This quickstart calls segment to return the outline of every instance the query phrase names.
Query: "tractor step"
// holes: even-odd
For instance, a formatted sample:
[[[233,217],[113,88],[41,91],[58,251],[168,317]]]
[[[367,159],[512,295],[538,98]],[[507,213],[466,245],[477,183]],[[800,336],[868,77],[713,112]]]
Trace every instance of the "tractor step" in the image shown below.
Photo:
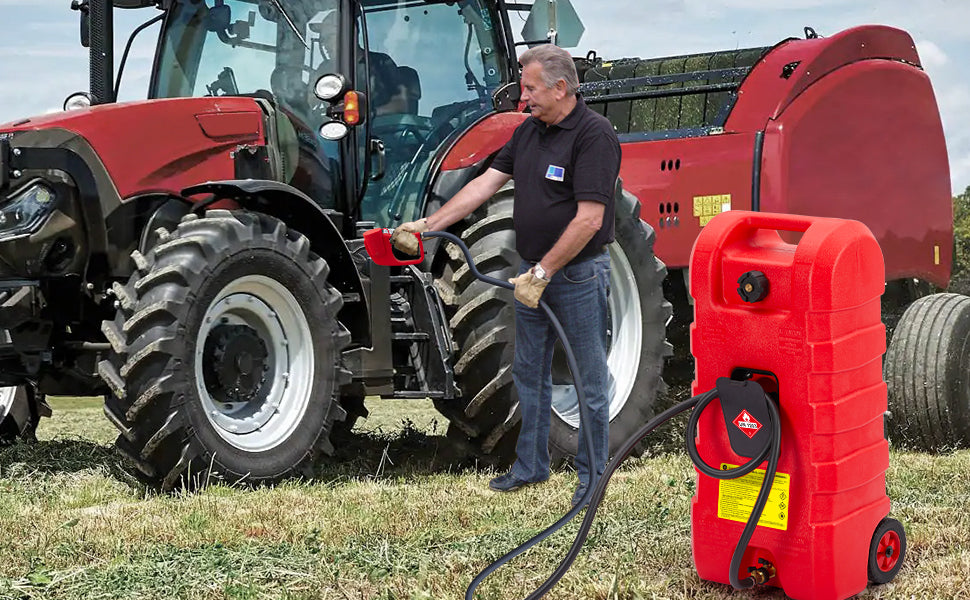
[[[395,341],[426,341],[430,338],[429,334],[421,332],[417,332],[413,333],[392,333],[391,339]]]
[[[393,394],[393,399],[440,399],[445,397],[444,392],[418,391],[401,391]]]

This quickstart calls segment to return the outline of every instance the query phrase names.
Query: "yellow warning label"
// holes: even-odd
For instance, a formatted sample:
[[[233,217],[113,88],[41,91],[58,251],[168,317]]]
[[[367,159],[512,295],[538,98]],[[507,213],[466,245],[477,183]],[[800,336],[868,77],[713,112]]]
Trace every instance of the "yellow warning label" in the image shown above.
[[[706,226],[713,217],[723,212],[731,211],[731,194],[721,194],[723,195],[699,196],[693,197],[693,216],[699,218],[699,223],[701,227]]]
[[[764,480],[765,470],[758,469],[741,478],[719,481],[718,518],[746,523],[751,514]],[[758,523],[761,526],[787,531],[789,512],[791,502],[790,493],[790,474],[776,473],[769,497]],[[738,465],[722,464],[721,470],[734,468]]]

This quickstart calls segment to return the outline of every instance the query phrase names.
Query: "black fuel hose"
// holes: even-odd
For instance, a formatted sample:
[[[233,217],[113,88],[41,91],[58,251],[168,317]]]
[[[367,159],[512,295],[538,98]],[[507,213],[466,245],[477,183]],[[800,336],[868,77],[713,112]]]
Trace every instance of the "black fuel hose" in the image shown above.
[[[638,443],[655,429],[678,414],[693,407],[704,398],[716,398],[716,391],[712,390],[679,403],[655,417],[630,437],[621,447],[613,459],[609,462],[590,499],[588,508],[572,546],[553,574],[528,596],[526,600],[536,600],[546,594],[566,573],[580,552],[590,530],[598,508],[605,494],[606,487],[610,479],[624,459],[628,457]],[[582,502],[555,524],[519,547],[524,551],[550,535],[575,516],[582,507]],[[512,551],[500,560],[510,559],[516,555],[516,551]],[[467,594],[465,600],[471,600]]]
[[[522,545],[490,565],[473,580],[466,593],[466,600],[473,600],[474,591],[484,578],[513,558],[524,552],[550,535],[576,516],[590,500],[594,489],[598,489],[603,477],[592,471],[588,488],[581,501],[568,513],[539,536]],[[580,413],[581,424],[591,422],[584,391],[576,359],[562,325],[548,304],[540,298],[539,304],[552,324],[563,347],[569,369],[574,381]],[[514,291],[515,286],[507,281],[491,277],[479,272],[469,250],[460,238],[448,232],[439,231],[421,233],[423,238],[441,238],[451,241],[462,251],[469,269],[476,278],[486,283]],[[592,456],[593,438],[589,427],[583,427],[583,440],[588,456]]]
[[[588,502],[588,508],[570,550],[550,577],[528,596],[526,600],[537,600],[546,594],[566,573],[581,550],[612,475],[638,444],[658,427],[686,410],[693,409],[687,426],[686,439],[687,452],[694,464],[701,473],[717,479],[734,479],[754,471],[767,457],[768,465],[754,508],[746,524],[732,558],[729,577],[735,589],[746,589],[755,585],[752,576],[740,581],[737,575],[744,552],[767,502],[777,469],[780,452],[781,428],[780,414],[776,404],[765,396],[770,415],[770,439],[759,454],[743,465],[729,470],[720,470],[710,466],[700,457],[695,441],[697,424],[701,413],[718,396],[717,389],[712,389],[675,405],[652,419],[626,440],[600,476],[592,472],[590,485],[580,502],[554,524],[492,563],[477,575],[466,590],[465,600],[473,600],[474,592],[485,578],[503,565],[547,538],[576,516]],[[561,324],[547,304],[540,299],[539,303],[553,325],[562,344],[577,392],[581,422],[589,422],[588,411],[575,357]],[[482,274],[478,271],[468,248],[457,236],[445,231],[424,232],[421,237],[448,239],[461,250],[472,273],[478,280],[507,289],[514,289],[514,284]],[[591,450],[593,443],[590,428],[583,428],[586,448]]]
[[[781,435],[780,414],[774,403],[766,397],[771,418],[768,427],[772,436],[761,452],[745,464],[733,469],[721,471],[706,464],[697,452],[695,440],[697,421],[705,408],[718,397],[717,389],[712,389],[675,405],[652,419],[625,441],[614,457],[608,464],[589,501],[589,506],[575,539],[569,551],[552,575],[529,595],[525,600],[537,600],[546,594],[566,573],[578,555],[587,536],[610,479],[619,466],[640,442],[655,429],[683,411],[693,408],[686,432],[688,454],[701,472],[720,479],[731,479],[740,477],[756,469],[768,457],[768,465],[766,474],[753,510],[746,524],[732,557],[729,579],[735,589],[746,589],[755,585],[752,576],[740,581],[737,575],[744,552],[766,504],[778,465]],[[582,503],[556,523],[497,561],[493,566],[502,564],[546,538],[575,516]],[[492,570],[491,566],[472,582],[471,591]],[[472,599],[467,593],[466,600]]]
[[[767,466],[765,475],[751,515],[746,523],[732,557],[730,565],[729,579],[733,587],[739,590],[752,588],[755,584],[754,578],[750,576],[740,580],[738,574],[744,553],[757,525],[769,497],[779,462],[781,437],[781,421],[779,409],[773,401],[765,395],[765,401],[769,409],[770,419],[769,425],[770,437],[760,453],[744,465],[726,470],[721,470],[708,465],[699,454],[696,445],[697,426],[700,415],[713,398],[703,400],[698,402],[689,419],[686,435],[686,446],[688,454],[696,468],[705,475],[719,480],[736,479],[754,471],[767,457]]]

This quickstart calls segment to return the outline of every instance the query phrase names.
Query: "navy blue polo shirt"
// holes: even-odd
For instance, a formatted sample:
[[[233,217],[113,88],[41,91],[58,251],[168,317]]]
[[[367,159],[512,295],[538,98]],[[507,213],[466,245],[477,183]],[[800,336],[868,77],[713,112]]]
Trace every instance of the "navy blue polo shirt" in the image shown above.
[[[577,97],[577,107],[558,124],[549,126],[535,117],[530,117],[517,127],[511,139],[498,153],[490,167],[514,177],[515,185],[513,222],[516,235],[516,249],[522,258],[537,263],[553,246],[577,213],[577,201],[595,201],[606,205],[603,226],[570,264],[581,261],[601,252],[603,247],[614,240],[615,186],[619,173],[621,153],[616,133],[608,120],[587,107],[581,97]]]

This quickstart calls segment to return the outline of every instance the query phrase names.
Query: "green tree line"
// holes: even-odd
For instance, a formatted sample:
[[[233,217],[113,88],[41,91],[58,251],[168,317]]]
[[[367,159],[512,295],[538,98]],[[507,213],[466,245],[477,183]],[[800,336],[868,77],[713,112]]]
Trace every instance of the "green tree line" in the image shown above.
[[[960,293],[970,293],[970,186],[963,193],[953,197],[954,227],[954,253],[953,270],[949,290]]]

